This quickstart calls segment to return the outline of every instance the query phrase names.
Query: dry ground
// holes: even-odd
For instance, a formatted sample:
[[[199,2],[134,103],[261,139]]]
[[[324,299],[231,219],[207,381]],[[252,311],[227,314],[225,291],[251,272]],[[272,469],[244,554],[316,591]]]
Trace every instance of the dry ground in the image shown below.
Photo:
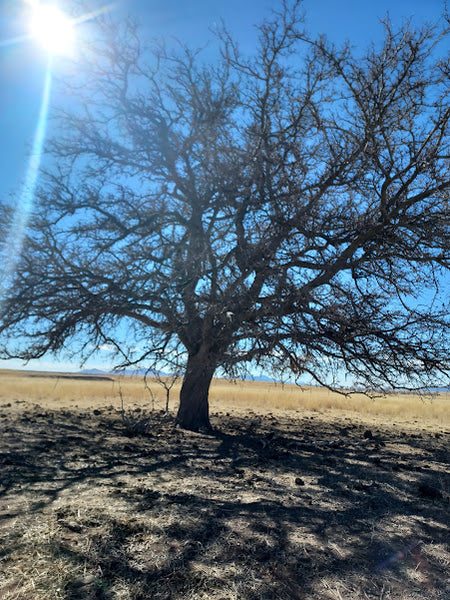
[[[148,397],[126,399],[127,416],[123,420],[117,395],[113,403],[107,394],[93,402],[70,399],[49,401],[41,396],[35,383],[35,398],[20,399],[18,392],[0,404],[0,598],[27,600],[129,600],[133,599],[284,600],[347,599],[443,600],[450,597],[448,527],[450,484],[448,442],[450,431],[444,419],[403,420],[318,408],[240,410],[237,400],[221,407],[216,399],[212,419],[217,435],[194,434],[173,428],[173,418],[152,407]]]

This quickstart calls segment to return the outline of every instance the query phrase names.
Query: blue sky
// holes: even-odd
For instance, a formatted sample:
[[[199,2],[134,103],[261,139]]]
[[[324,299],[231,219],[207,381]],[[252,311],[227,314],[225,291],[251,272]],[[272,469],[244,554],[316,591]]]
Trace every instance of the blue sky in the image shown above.
[[[25,4],[24,0],[0,0],[0,196],[16,191],[25,174],[28,156],[39,110],[46,65],[46,55],[32,40],[8,45],[7,41],[23,34],[27,24],[22,15]],[[191,43],[200,45],[213,38],[209,30],[223,18],[232,32],[239,41],[242,49],[250,51],[255,40],[254,24],[272,9],[281,5],[279,0],[171,0],[120,0],[115,10],[120,14],[128,13],[141,19],[148,37],[178,37]],[[445,4],[444,0],[382,0],[362,2],[358,0],[304,0],[307,27],[313,32],[326,34],[335,41],[342,42],[347,39],[360,48],[364,48],[368,40],[381,38],[382,29],[379,20],[389,13],[394,24],[399,24],[406,18],[412,17],[419,24],[426,20],[433,22],[439,19]],[[70,10],[70,0],[61,0],[60,5]],[[100,4],[97,0],[93,2],[86,1],[88,6],[96,7]],[[64,66],[62,59],[58,66],[63,76]]]
[[[0,0],[0,201],[10,194],[19,194],[26,173],[31,146],[39,112],[44,83],[47,58],[44,51],[32,40],[12,41],[26,32],[27,23],[23,15],[27,3],[23,0]],[[161,0],[119,0],[114,10],[120,16],[129,13],[142,21],[145,35],[151,38],[167,38],[176,37],[193,45],[203,45],[214,38],[209,30],[223,19],[244,52],[251,52],[256,36],[254,27],[270,10],[281,6],[281,0]],[[348,40],[361,50],[372,40],[379,41],[382,35],[380,20],[389,14],[395,27],[410,17],[417,26],[425,21],[436,22],[443,13],[445,5],[444,0],[339,0],[303,0],[307,29],[314,33],[325,33],[331,39],[339,43]],[[64,75],[64,59],[59,59],[55,67],[60,77]],[[98,8],[103,2],[84,0],[89,10]],[[71,0],[60,0],[60,7],[70,12]],[[42,368],[53,367],[51,359],[39,361]],[[89,24],[90,35],[95,34],[95,21]],[[9,366],[5,361],[0,366]],[[59,365],[65,368],[69,365]]]

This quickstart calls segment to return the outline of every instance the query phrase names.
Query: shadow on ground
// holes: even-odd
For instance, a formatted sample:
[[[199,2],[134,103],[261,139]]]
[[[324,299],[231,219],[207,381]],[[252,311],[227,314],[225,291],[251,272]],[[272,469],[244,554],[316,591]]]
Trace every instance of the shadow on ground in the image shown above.
[[[344,419],[337,423],[309,413],[290,418],[218,415],[215,420],[217,435],[192,434],[174,428],[171,419],[162,414],[137,411],[130,417],[135,423],[147,418],[145,434],[133,435],[113,408],[86,412],[46,410],[26,404],[0,407],[0,580],[1,598],[92,599],[193,599],[242,600],[340,598],[444,599],[449,592],[445,578],[450,558],[448,546],[448,431],[407,433],[396,429],[368,429]]]

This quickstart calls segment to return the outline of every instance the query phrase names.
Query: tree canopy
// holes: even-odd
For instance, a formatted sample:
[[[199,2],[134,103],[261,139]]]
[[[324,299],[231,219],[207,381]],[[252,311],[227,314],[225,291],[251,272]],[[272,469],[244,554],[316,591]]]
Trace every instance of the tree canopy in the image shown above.
[[[102,32],[64,91],[78,102],[62,104],[56,112],[57,129],[49,145],[52,160],[41,184],[14,279],[4,299],[0,323],[3,356],[29,359],[73,348],[85,355],[106,343],[117,349],[120,364],[185,364],[177,423],[191,429],[209,427],[208,389],[217,367],[233,372],[240,365],[259,365],[311,376],[318,384],[338,385],[337,373],[348,372],[354,384],[368,389],[425,386],[449,374],[449,299],[441,287],[450,270],[450,235],[449,58],[442,50],[449,33],[443,26],[403,27],[396,32],[386,19],[384,42],[358,54],[351,46],[337,47],[323,37],[314,39],[303,30],[297,2],[292,2],[259,26],[259,42],[252,57],[241,56],[237,44],[224,28],[218,33],[218,57],[208,63],[200,52],[181,46],[145,45],[137,26],[105,22]],[[0,226],[5,232],[10,221],[3,203]]]

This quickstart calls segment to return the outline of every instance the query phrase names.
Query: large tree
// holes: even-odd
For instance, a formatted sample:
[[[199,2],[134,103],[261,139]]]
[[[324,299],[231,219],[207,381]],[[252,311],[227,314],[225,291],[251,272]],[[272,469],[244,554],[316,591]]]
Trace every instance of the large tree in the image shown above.
[[[170,362],[172,355],[186,363],[177,421],[184,428],[209,427],[208,390],[217,367],[232,370],[239,364],[269,365],[308,374],[319,383],[334,385],[332,374],[351,373],[352,383],[370,389],[427,385],[449,370],[449,303],[441,288],[450,267],[449,61],[442,51],[449,34],[441,27],[412,28],[409,24],[394,32],[388,20],[384,23],[385,42],[362,53],[308,36],[300,27],[296,1],[259,27],[259,42],[252,57],[242,57],[227,30],[219,31],[217,56],[208,63],[203,54],[181,46],[144,48],[139,30],[129,24],[105,28],[70,81],[63,82],[71,102],[63,102],[57,113],[57,130],[51,142],[52,165],[44,175],[16,274],[5,299],[1,321],[3,356],[29,358],[73,348],[85,353],[107,343],[120,353],[122,364]],[[0,222],[7,227],[5,212]]]

